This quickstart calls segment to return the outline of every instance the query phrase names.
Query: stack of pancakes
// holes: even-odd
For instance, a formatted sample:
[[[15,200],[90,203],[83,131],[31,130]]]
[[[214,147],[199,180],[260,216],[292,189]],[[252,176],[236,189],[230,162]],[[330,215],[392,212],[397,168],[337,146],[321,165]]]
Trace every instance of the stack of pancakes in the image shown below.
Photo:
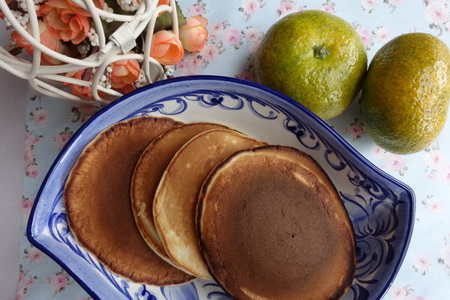
[[[187,283],[195,278],[213,278],[232,296],[239,299],[322,299],[339,298],[352,283],[355,266],[355,243],[350,220],[333,184],[321,167],[308,155],[292,147],[268,145],[222,125],[209,123],[196,123],[184,124],[170,118],[145,116],[131,119],[115,124],[101,132],[83,151],[70,173],[65,186],[64,197],[70,229],[77,241],[111,271],[135,282],[161,286]]]

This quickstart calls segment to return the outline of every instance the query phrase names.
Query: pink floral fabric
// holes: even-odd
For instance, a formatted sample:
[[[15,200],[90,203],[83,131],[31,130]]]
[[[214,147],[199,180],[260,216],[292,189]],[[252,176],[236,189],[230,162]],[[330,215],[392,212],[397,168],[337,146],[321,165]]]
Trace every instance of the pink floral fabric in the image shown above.
[[[233,0],[223,1],[201,0],[178,0],[186,17],[201,16],[208,20],[208,40],[204,48],[198,53],[186,53],[182,61],[175,68],[175,76],[198,74],[215,74],[254,80],[254,55],[265,33],[272,24],[286,15],[307,9],[320,9],[337,15],[347,20],[362,37],[370,60],[382,45],[398,35],[409,32],[427,32],[438,36],[450,46],[450,3],[446,0],[427,0],[417,1],[395,0],[318,1],[308,0]],[[389,153],[375,145],[365,131],[365,125],[359,113],[359,103],[357,99],[344,114],[328,122],[335,130],[375,165],[412,187],[416,195],[416,215],[414,232],[410,247],[400,271],[384,299],[407,300],[419,300],[450,299],[450,121],[436,141],[422,152],[405,156]],[[22,202],[23,225],[22,231],[20,276],[18,280],[17,299],[89,299],[88,295],[68,273],[47,256],[29,243],[24,234],[28,218],[38,190],[47,172],[58,153],[79,127],[95,113],[95,108],[85,105],[78,105],[47,97],[30,96],[25,130],[24,181],[23,198],[16,200]]]

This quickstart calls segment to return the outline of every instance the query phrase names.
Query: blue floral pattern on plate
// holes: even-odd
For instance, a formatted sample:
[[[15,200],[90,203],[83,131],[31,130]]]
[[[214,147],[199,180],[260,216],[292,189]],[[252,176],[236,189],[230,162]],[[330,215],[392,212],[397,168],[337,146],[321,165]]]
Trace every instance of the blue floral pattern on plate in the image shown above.
[[[198,279],[186,285],[166,287],[157,287],[137,284],[110,272],[76,242],[68,227],[62,195],[65,181],[72,167],[82,150],[100,131],[117,122],[142,115],[169,116],[185,122],[203,121],[221,123],[269,143],[294,146],[310,154],[319,162],[334,182],[348,211],[354,227],[357,247],[357,266],[354,282],[343,299],[374,299],[382,297],[397,273],[406,252],[412,232],[415,206],[413,190],[375,167],[355,150],[325,123],[296,102],[274,91],[254,83],[232,78],[213,76],[194,76],[160,82],[134,92],[106,107],[79,130],[61,152],[48,173],[40,190],[33,209],[27,231],[30,241],[58,262],[95,298],[120,299],[208,299],[217,300],[230,299],[215,282]]]

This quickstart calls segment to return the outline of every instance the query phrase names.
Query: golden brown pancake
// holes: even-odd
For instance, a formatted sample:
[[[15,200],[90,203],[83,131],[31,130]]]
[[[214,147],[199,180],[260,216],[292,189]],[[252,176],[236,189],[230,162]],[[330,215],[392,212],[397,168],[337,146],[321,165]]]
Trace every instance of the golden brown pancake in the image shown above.
[[[130,185],[134,168],[141,154],[150,142],[161,133],[181,124],[169,118],[145,117],[139,117],[115,124],[103,131],[85,148],[72,169],[65,186],[64,197],[68,220],[70,229],[79,243],[90,252],[106,267],[115,273],[136,282],[154,285],[168,285],[186,283],[194,278],[164,261],[158,255],[154,253],[141,236],[135,223],[130,203]]]
[[[135,168],[131,188],[131,198],[134,217],[138,228],[141,234],[150,247],[167,262],[174,264],[167,255],[161,240],[155,228],[153,217],[153,201],[156,190],[163,174],[176,152],[189,140],[197,134],[212,129],[225,128],[227,127],[218,124],[206,123],[191,123],[176,127],[171,129],[163,133],[152,141],[142,154]]]
[[[154,223],[168,255],[174,263],[187,272],[201,278],[211,278],[204,262],[197,242],[195,220],[198,195],[203,182],[212,168],[221,161],[236,151],[265,145],[265,143],[257,141],[235,131],[226,129],[218,129],[204,132],[197,135],[188,142],[177,152],[164,173],[155,195],[153,209]]]
[[[202,251],[210,272],[219,284],[232,296],[238,299],[335,299],[340,297],[348,288],[352,282],[355,268],[355,241],[349,217],[333,184],[327,175],[310,156],[294,148],[282,146],[268,146],[236,153],[217,166],[206,179],[199,198],[198,215],[198,233]]]

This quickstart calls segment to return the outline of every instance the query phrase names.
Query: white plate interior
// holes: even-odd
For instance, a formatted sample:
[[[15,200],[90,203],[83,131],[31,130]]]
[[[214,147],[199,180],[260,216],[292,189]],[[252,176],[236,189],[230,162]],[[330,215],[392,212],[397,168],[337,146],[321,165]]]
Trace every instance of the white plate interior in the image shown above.
[[[285,96],[256,84],[232,78],[212,76],[195,76],[161,82],[132,93],[108,106],[84,125],[74,136],[63,150],[50,170],[40,190],[29,222],[28,237],[32,243],[48,254],[60,264],[95,298],[165,299],[227,299],[226,295],[214,281],[198,280],[182,286],[160,288],[133,283],[108,271],[96,259],[77,244],[67,225],[62,197],[63,187],[70,170],[83,149],[100,131],[117,122],[142,115],[169,116],[184,122],[213,122],[227,125],[255,138],[273,144],[289,145],[306,152],[316,159],[334,182],[351,217],[357,241],[357,268],[353,285],[342,299],[378,299],[385,293],[400,267],[411,237],[414,217],[414,195],[410,188],[378,169],[365,159],[326,124],[300,105]]]

